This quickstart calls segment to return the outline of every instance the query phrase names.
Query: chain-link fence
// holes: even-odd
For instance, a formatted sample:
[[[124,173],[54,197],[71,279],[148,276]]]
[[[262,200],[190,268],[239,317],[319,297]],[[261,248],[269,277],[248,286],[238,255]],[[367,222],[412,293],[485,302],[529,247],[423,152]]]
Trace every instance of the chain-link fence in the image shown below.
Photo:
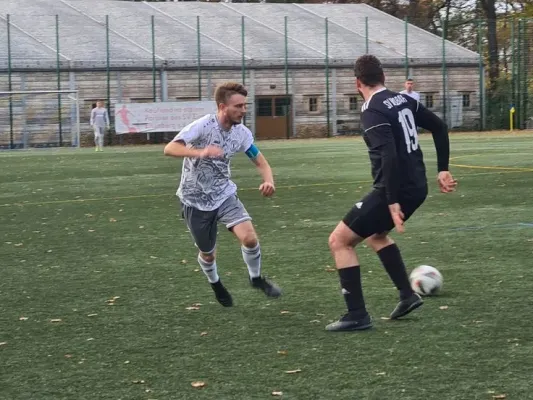
[[[512,121],[515,128],[526,128],[532,115],[529,78],[532,25],[528,19],[496,21],[496,51],[491,37],[493,24],[486,21],[471,21],[455,27],[442,21],[424,29],[422,21],[399,20],[377,10],[357,5],[225,4],[219,3],[215,12],[210,12],[208,3],[187,3],[187,7],[163,3],[86,2],[78,1],[52,7],[59,15],[13,14],[4,17],[4,29],[0,29],[0,46],[7,50],[0,58],[0,91],[45,90],[78,90],[81,130],[87,133],[90,112],[96,100],[104,99],[114,120],[114,103],[211,100],[217,83],[227,80],[238,80],[249,88],[249,111],[245,121],[259,138],[285,138],[359,134],[360,130],[359,118],[362,101],[355,88],[352,62],[365,52],[377,55],[385,66],[388,88],[403,91],[406,79],[411,78],[422,103],[446,120],[452,130],[508,129]],[[8,133],[10,127],[1,126],[0,143],[16,147]],[[138,141],[153,141],[155,136],[138,135]],[[6,105],[6,113],[13,113],[14,108]],[[108,135],[109,142],[118,141],[113,135]]]

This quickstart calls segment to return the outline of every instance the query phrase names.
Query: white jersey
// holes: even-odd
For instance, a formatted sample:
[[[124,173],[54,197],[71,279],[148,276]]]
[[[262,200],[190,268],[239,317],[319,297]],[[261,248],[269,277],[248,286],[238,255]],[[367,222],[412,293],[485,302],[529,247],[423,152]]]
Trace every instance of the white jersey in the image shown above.
[[[253,143],[253,136],[250,130],[242,124],[235,125],[228,131],[223,130],[219,124],[215,114],[203,116],[181,130],[172,141],[182,141],[189,147],[201,149],[211,145],[221,147],[224,152],[223,158],[184,158],[180,184],[176,194],[185,205],[204,211],[211,211],[217,209],[228,198],[236,193],[237,187],[231,180],[230,163],[232,156],[239,152],[246,152]]]
[[[90,124],[91,126],[103,128],[110,125],[108,113],[106,109],[106,108],[101,107],[103,108],[95,107],[91,112]]]
[[[399,93],[404,94],[405,94],[420,102],[420,95],[419,93],[414,91],[408,92],[405,90],[404,90]]]

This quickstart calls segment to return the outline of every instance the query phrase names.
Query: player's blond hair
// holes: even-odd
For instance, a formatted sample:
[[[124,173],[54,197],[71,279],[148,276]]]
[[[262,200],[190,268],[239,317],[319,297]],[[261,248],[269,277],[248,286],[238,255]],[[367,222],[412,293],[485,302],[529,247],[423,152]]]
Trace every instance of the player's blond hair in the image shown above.
[[[215,93],[215,99],[217,106],[222,103],[226,104],[229,99],[235,94],[239,94],[246,97],[249,94],[245,87],[241,84],[237,82],[226,82],[217,86]]]

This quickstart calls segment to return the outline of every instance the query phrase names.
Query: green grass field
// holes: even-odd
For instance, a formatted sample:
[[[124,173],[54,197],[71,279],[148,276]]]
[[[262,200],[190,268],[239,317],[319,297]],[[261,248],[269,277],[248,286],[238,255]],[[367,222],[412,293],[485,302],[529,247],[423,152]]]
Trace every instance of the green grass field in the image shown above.
[[[449,195],[438,194],[434,180],[437,165],[430,135],[421,138],[431,185],[429,199],[408,223],[404,235],[394,234],[410,269],[422,263],[436,266],[444,275],[444,288],[440,296],[427,299],[423,307],[402,321],[385,320],[397,302],[397,293],[374,253],[363,247],[359,248],[367,306],[375,321],[374,330],[356,333],[327,333],[324,326],[344,313],[344,304],[327,245],[329,233],[352,205],[371,187],[370,168],[364,143],[357,138],[259,143],[275,171],[278,193],[271,199],[262,198],[257,190],[260,180],[252,164],[242,155],[233,160],[233,175],[241,198],[254,219],[262,243],[264,272],[284,288],[284,297],[272,301],[250,288],[237,241],[220,226],[218,270],[237,304],[231,310],[219,306],[196,262],[196,253],[174,197],[182,161],[163,157],[162,146],[107,148],[103,154],[88,149],[0,153],[0,399],[93,399],[271,399],[274,391],[283,392],[282,399],[374,399],[378,400],[533,399],[533,327],[531,323],[533,283],[533,135],[452,135],[452,171],[459,180],[459,191]],[[206,383],[202,389],[190,386],[196,380]],[[196,303],[198,310],[186,310]]]

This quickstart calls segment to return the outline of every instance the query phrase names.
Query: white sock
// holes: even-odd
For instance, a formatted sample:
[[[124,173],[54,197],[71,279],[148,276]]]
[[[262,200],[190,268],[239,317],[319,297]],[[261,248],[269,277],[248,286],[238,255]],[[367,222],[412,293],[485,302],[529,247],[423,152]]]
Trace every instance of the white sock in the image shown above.
[[[210,263],[205,261],[199,254],[198,256],[198,262],[200,265],[202,270],[210,283],[215,283],[219,281],[219,277],[217,271],[217,269],[216,260]]]
[[[249,273],[250,278],[258,278],[261,274],[261,252],[259,243],[253,248],[248,248],[244,246],[241,246],[242,253],[245,264],[246,263]]]

